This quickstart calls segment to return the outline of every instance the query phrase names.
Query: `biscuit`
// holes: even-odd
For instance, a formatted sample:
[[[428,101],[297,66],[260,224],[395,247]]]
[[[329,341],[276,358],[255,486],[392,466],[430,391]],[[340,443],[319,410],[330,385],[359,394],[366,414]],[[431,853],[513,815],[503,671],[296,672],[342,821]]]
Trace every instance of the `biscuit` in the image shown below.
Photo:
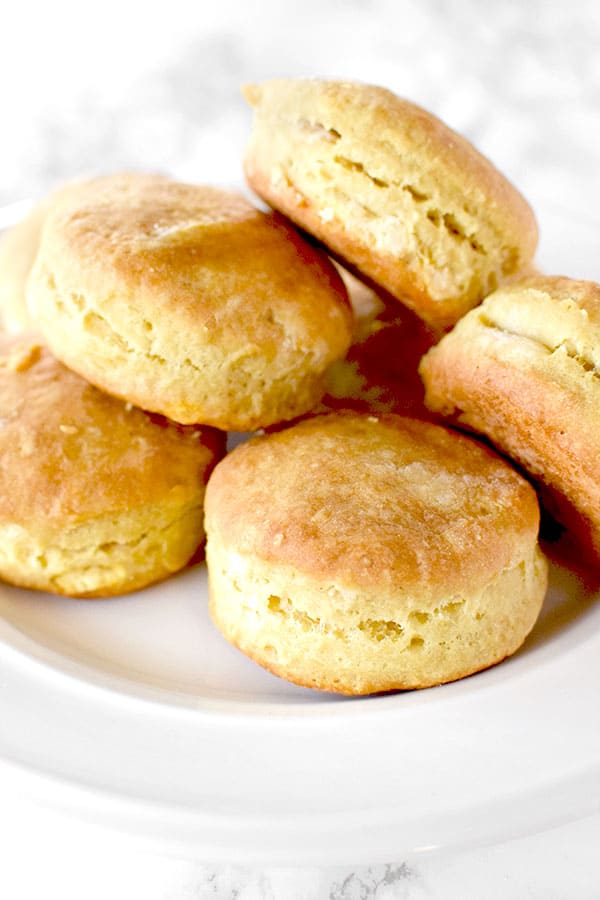
[[[537,228],[533,212],[520,194],[470,143],[426,111],[384,89],[357,83],[298,79],[276,80],[244,88],[245,97],[254,109],[254,126],[244,161],[247,180],[256,193],[326,245],[332,253],[408,305],[435,330],[447,329],[504,279],[530,262],[537,244]]]
[[[19,336],[0,336],[0,578],[17,585],[77,597],[107,596],[133,591],[183,568],[203,541],[203,505],[205,484],[215,461],[224,453],[224,435],[210,428],[186,428],[150,415],[102,393],[60,364],[31,333]]]
[[[322,393],[324,372],[334,359],[344,355],[351,341],[351,314],[344,285],[328,257],[305,242],[280,215],[260,212],[239,195],[214,188],[189,185],[151,176],[129,175],[87,186],[47,218],[37,259],[28,282],[28,305],[50,347],[59,359],[98,387],[118,397],[184,424],[200,422],[228,430],[250,430],[297,416],[314,406]]]
[[[453,680],[490,666],[516,651],[536,621],[546,589],[547,565],[537,546],[539,511],[535,493],[529,484],[491,450],[441,426],[397,416],[371,417],[347,413],[311,418],[276,434],[258,437],[235,449],[216,467],[206,491],[206,523],[211,615],[227,639],[265,668],[297,684],[345,694],[362,694],[405,688],[420,688]]]
[[[600,557],[600,285],[566,278],[538,276],[513,284],[490,295],[479,308],[469,313],[421,362],[421,373],[426,386],[426,404],[432,409],[489,438],[501,450],[514,459],[536,479],[544,505],[572,535],[579,553],[598,566]]]

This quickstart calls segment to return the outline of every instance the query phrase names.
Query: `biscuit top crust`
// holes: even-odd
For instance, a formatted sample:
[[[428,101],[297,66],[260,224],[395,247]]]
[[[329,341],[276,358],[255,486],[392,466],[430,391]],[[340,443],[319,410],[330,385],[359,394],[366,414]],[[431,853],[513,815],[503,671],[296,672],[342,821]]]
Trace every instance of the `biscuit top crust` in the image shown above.
[[[558,276],[546,276],[536,275],[516,282],[495,292],[486,299],[480,308],[469,314],[479,324],[504,332],[508,336],[525,338],[543,345],[551,352],[561,351],[573,358],[578,358],[586,367],[596,369],[600,375],[600,285],[594,282]]]
[[[372,417],[347,414],[314,417],[284,431],[255,439],[237,448],[216,467],[206,493],[206,525],[211,541],[222,542],[230,553],[255,556],[268,563],[291,567],[328,584],[370,590],[376,585],[387,590],[442,596],[483,587],[504,568],[523,558],[538,538],[539,512],[536,496],[530,485],[496,454],[470,439],[440,426],[392,415]]]
[[[158,175],[117,175],[85,186],[48,215],[30,285],[28,302],[35,309],[46,288],[70,295],[82,313],[105,315],[111,327],[134,347],[149,348],[154,355],[169,358],[169,347],[179,344],[184,333],[192,356],[195,345],[215,344],[239,352],[242,331],[244,345],[258,345],[275,355],[284,338],[336,358],[347,349],[352,317],[343,283],[325,254],[311,247],[280,215],[259,212],[240,195],[215,188],[179,183]]]
[[[17,336],[0,336],[0,524],[30,526],[54,523],[68,528],[70,524],[155,504],[178,505],[198,498],[215,459],[222,455],[224,442],[221,433],[211,428],[178,426],[161,417],[154,416],[105,395],[57,362],[34,333]]]
[[[600,405],[598,378],[600,374],[600,284],[558,276],[534,275],[497,290],[459,321],[453,330],[424,356],[420,364],[420,372],[426,384],[428,406],[450,416],[466,402],[474,387],[467,388],[459,371],[467,366],[469,382],[474,368],[480,369],[477,387],[510,394],[519,403],[517,383],[511,388],[510,367],[519,375],[527,374],[530,380],[529,414],[546,422],[545,406],[549,387],[565,390],[560,416],[572,412],[577,432],[596,436],[596,443],[600,438],[597,415]],[[485,372],[485,357],[501,364],[506,374],[495,388]]]
[[[0,235],[0,327],[4,325],[5,330],[13,332],[27,331],[35,327],[28,314],[26,299],[26,287],[27,279],[37,255],[42,230],[48,214],[52,209],[71,197],[76,197],[83,186],[89,183],[101,184],[105,180],[112,180],[115,176],[99,176],[92,179],[77,178],[59,185],[34,205],[27,215]],[[130,176],[120,175],[126,178]]]

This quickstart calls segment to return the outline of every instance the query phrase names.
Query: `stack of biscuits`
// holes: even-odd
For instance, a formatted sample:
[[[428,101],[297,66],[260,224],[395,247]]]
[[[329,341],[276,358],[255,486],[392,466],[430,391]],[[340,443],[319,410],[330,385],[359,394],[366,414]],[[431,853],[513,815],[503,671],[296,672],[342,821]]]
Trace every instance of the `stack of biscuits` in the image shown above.
[[[110,596],[145,587],[207,554],[212,618],[225,637],[262,666],[294,683],[347,695],[439,685],[486,668],[515,652],[535,625],[547,587],[547,564],[538,544],[540,499],[594,566],[600,565],[599,451],[600,447],[600,286],[536,273],[531,265],[538,240],[535,218],[527,203],[488,160],[431,114],[381,88],[346,82],[277,80],[243,90],[254,111],[254,126],[244,160],[248,184],[272,210],[260,211],[239,194],[150,174],[126,173],[73,182],[58,189],[1,239],[0,308],[6,332],[0,342],[0,577],[13,584],[76,597]],[[226,432],[256,432],[226,455]]]

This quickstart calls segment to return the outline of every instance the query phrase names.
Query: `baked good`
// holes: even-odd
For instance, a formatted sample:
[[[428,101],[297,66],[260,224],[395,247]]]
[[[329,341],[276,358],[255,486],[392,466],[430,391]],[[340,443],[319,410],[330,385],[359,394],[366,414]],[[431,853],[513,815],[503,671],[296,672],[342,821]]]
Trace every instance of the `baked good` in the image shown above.
[[[441,426],[402,417],[332,414],[311,418],[278,433],[257,437],[235,449],[216,467],[208,486],[205,504],[211,615],[225,637],[258,663],[290,681],[318,689],[351,694],[424,687],[454,680],[498,662],[519,648],[537,618],[546,588],[547,565],[537,546],[539,511],[535,493],[527,482],[491,450]]]
[[[175,572],[186,564],[203,541],[203,504],[205,484],[214,463],[224,452],[224,435],[210,428],[181,427],[103,394],[60,364],[32,333],[0,338],[0,578],[17,585],[77,597],[109,596],[135,590]]]
[[[351,338],[351,315],[343,283],[328,258],[301,238],[281,216],[259,212],[240,195],[213,188],[184,184],[155,176],[127,175],[84,186],[78,194],[47,217],[37,258],[28,283],[28,304],[49,346],[59,359],[97,386],[118,397],[184,424],[202,422],[227,430],[250,430],[299,415],[313,406],[323,392],[323,374],[331,362],[345,353]]]
[[[419,318],[406,307],[396,302],[384,291],[375,291],[346,272],[342,270],[354,315],[354,329],[352,345],[344,358],[333,363],[326,372],[325,393],[315,411],[348,410],[378,414],[390,412],[422,418],[433,418],[424,405],[424,387],[418,372],[418,367],[421,357],[435,342],[435,336]]]
[[[537,226],[531,209],[521,195],[471,144],[428,112],[382,88],[357,83],[311,79],[282,79],[244,87],[244,95],[254,109],[254,124],[244,163],[248,182],[263,199],[323,242],[331,252],[406,304],[435,329],[446,329],[490,292],[507,276],[529,263],[537,244]]]
[[[524,467],[536,480],[544,506],[570,531],[579,554],[600,565],[600,323],[600,285],[590,282],[558,277],[536,276],[494,292],[477,310],[473,310],[422,360],[421,371],[426,387],[426,402],[430,408],[483,435]]]

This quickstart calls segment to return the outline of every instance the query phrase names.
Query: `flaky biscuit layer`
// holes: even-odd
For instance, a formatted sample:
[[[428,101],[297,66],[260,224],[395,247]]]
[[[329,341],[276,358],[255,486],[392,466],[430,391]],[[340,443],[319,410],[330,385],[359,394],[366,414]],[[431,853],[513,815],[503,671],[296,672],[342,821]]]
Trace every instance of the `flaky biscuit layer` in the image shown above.
[[[332,252],[411,307],[435,329],[445,329],[476,304],[501,281],[530,262],[537,243],[537,227],[531,209],[515,188],[469,143],[429,113],[382,88],[350,82],[282,79],[245,87],[244,94],[254,110],[254,124],[244,163],[249,184],[264,199],[323,242]]]

